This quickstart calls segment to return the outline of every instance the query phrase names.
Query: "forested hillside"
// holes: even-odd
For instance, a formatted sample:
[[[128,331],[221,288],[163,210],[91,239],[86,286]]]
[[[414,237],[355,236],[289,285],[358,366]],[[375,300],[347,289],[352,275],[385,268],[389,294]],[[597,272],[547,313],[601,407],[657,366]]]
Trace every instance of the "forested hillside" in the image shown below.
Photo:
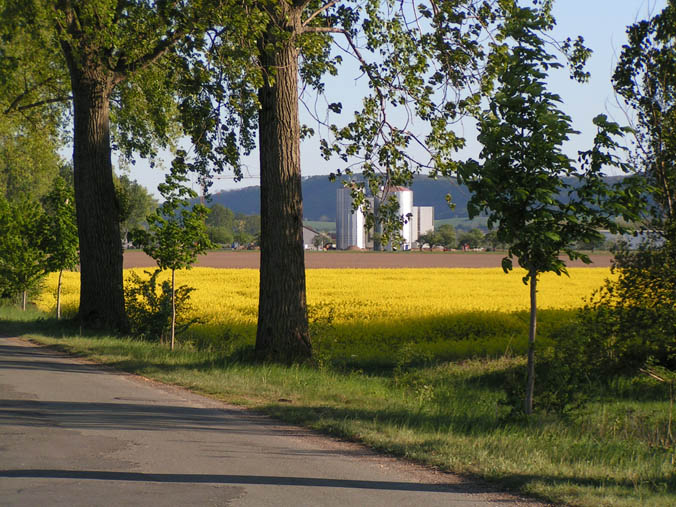
[[[467,189],[448,180],[433,180],[424,176],[417,176],[412,187],[414,194],[414,204],[420,206],[434,206],[436,219],[467,216],[466,205],[469,195]],[[302,184],[304,215],[305,220],[335,221],[336,211],[335,191],[341,186],[339,182],[330,182],[327,176],[312,176],[303,179]],[[250,186],[239,189],[220,192],[212,196],[212,203],[217,203],[227,207],[236,212],[250,215],[260,213],[260,194],[258,186]],[[452,195],[452,200],[456,205],[455,209],[451,211],[444,197],[449,193]]]
[[[414,194],[414,206],[433,206],[435,210],[435,219],[467,217],[467,203],[470,197],[470,192],[465,186],[457,184],[454,180],[442,179],[434,180],[422,175],[416,177],[412,187]],[[335,221],[336,211],[336,202],[335,195],[336,189],[340,187],[340,182],[330,182],[327,176],[312,176],[303,178],[302,183],[304,214],[304,220]],[[239,189],[220,192],[212,196],[212,203],[218,203],[238,213],[249,215],[260,214],[260,194],[258,186],[250,186]],[[446,194],[451,194],[451,202],[455,204],[455,208],[451,209],[448,205],[445,198]]]

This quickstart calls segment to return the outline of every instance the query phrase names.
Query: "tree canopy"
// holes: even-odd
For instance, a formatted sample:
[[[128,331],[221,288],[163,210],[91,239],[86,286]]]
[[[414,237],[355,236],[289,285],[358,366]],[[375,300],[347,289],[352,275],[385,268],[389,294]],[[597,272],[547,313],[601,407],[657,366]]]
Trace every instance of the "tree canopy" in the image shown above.
[[[613,217],[619,215],[632,216],[631,196],[619,188],[611,188],[604,182],[601,170],[612,166],[628,171],[628,166],[617,157],[618,144],[614,139],[627,131],[599,115],[594,121],[598,130],[593,149],[578,155],[582,165],[578,166],[562,150],[564,142],[577,133],[572,127],[572,121],[559,107],[561,98],[547,89],[546,79],[549,70],[561,67],[554,55],[548,52],[542,33],[551,30],[553,22],[546,7],[542,10],[514,7],[508,9],[505,26],[496,37],[490,63],[497,70],[497,83],[488,105],[478,117],[479,131],[478,140],[482,144],[481,161],[470,160],[461,170],[460,176],[473,193],[468,205],[470,218],[486,212],[489,230],[495,228],[497,241],[508,245],[508,253],[501,263],[505,272],[511,270],[514,256],[525,270],[524,283],[530,282],[531,320],[529,337],[528,374],[524,410],[528,415],[533,411],[535,337],[537,304],[536,299],[538,275],[545,272],[566,273],[566,266],[561,254],[588,262],[588,257],[575,248],[576,243],[590,241],[600,236],[599,229],[618,230]],[[579,179],[579,185],[573,185],[566,177]],[[561,194],[569,195],[569,200],[562,200]]]
[[[637,143],[637,159],[640,163],[640,171],[651,186],[655,205],[652,211],[652,226],[660,229],[676,218],[676,173],[672,170],[676,156],[676,5],[670,0],[666,8],[649,20],[643,20],[627,28],[628,43],[623,46],[613,77],[614,89],[626,104]]]
[[[159,147],[168,146],[179,131],[179,115],[175,90],[176,70],[169,53],[180,44],[186,54],[201,49],[205,26],[214,23],[220,13],[227,12],[226,2],[205,0],[174,2],[85,0],[31,1],[7,0],[2,3],[3,23],[2,53],[12,56],[0,70],[0,84],[6,104],[5,111],[35,118],[51,118],[45,123],[52,129],[62,125],[59,121],[63,110],[72,108],[72,127],[74,182],[81,256],[81,291],[79,316],[84,325],[122,330],[127,329],[122,288],[122,257],[119,226],[120,206],[113,183],[111,148],[118,149],[122,157],[130,158],[135,154],[152,158]]]
[[[115,178],[115,182],[117,197],[120,204],[120,230],[123,241],[128,239],[127,237],[130,232],[139,228],[147,228],[147,216],[151,214],[158,206],[157,200],[150,194],[148,190],[136,181],[124,174]]]
[[[302,234],[302,198],[300,188],[300,137],[320,133],[322,154],[327,158],[337,157],[346,164],[339,174],[352,176],[355,171],[365,175],[353,184],[356,205],[368,209],[365,192],[380,196],[379,220],[383,225],[384,240],[394,237],[403,218],[386,189],[409,184],[414,174],[424,168],[449,175],[455,168],[452,154],[464,144],[451,125],[479,103],[485,50],[480,38],[495,27],[499,14],[493,3],[479,0],[414,1],[406,0],[296,0],[274,3],[253,2],[243,7],[247,23],[235,23],[207,32],[204,59],[186,66],[179,93],[191,98],[181,103],[182,118],[195,146],[192,164],[207,188],[210,172],[232,168],[240,176],[240,156],[253,148],[257,135],[261,175],[261,286],[256,350],[260,357],[290,361],[307,359],[311,353],[307,322]],[[321,95],[327,90],[326,75],[336,75],[345,57],[355,61],[366,85],[362,104],[349,121],[339,123],[317,114],[317,130],[299,123],[299,91]],[[327,112],[340,119],[344,107],[338,102],[327,103]],[[413,147],[419,147],[424,155],[418,160],[411,156]],[[371,224],[374,219],[373,210],[366,210]],[[412,128],[417,117],[421,128]]]

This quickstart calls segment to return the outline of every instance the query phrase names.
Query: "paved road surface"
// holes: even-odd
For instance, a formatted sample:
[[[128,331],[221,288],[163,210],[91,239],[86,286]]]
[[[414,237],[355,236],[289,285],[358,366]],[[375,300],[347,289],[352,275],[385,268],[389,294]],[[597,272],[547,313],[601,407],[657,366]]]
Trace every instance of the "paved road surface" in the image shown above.
[[[357,445],[339,442],[178,389],[105,369],[14,338],[0,338],[0,506],[126,506],[190,506],[223,505],[246,506],[450,506],[525,505],[513,498],[465,483],[453,476],[431,472],[387,458],[377,456]]]

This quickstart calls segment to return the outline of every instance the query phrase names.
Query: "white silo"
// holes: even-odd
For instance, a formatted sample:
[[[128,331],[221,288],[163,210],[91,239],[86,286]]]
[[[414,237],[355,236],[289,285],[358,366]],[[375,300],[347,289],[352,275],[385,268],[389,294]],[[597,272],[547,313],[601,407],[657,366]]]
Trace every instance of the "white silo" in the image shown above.
[[[351,193],[349,188],[338,188],[336,194],[336,245],[338,249],[345,250],[352,246],[363,248],[365,247],[364,221],[364,216],[361,209],[353,210]]]
[[[402,226],[402,234],[403,242],[402,249],[410,249],[413,241],[413,223],[412,219],[413,209],[413,193],[410,189],[403,187],[393,187],[392,191],[396,198],[399,204],[399,215],[403,218],[404,222]]]
[[[410,249],[414,239],[413,208],[413,193],[409,188],[398,186],[393,186],[383,190],[383,200],[389,200],[390,196],[394,197],[399,205],[398,213],[402,218],[404,222],[401,229],[402,243],[401,248],[406,250]],[[391,243],[384,247],[389,250],[392,248]]]

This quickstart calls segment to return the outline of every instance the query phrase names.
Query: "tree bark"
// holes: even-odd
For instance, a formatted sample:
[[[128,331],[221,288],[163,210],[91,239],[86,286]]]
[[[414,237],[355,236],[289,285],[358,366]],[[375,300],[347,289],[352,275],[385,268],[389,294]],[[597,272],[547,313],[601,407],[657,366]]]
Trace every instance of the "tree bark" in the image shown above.
[[[530,276],[530,313],[529,340],[528,355],[526,396],[524,402],[524,412],[528,415],[532,414],[533,410],[534,385],[535,379],[535,343],[537,320],[537,272],[531,271]]]
[[[81,281],[79,319],[85,327],[126,332],[128,327],[124,306],[122,249],[119,226],[119,206],[114,188],[111,158],[109,115],[109,102],[113,87],[112,77],[104,70],[78,61],[66,52],[70,71],[73,96],[74,128],[74,182],[81,265]]]
[[[295,35],[301,31],[300,10],[286,5],[279,21],[285,26],[287,36],[282,40],[271,35],[272,30],[260,41],[261,63],[265,73],[265,83],[259,90],[260,109],[259,118],[260,166],[261,176],[261,250],[259,307],[256,343],[256,354],[260,359],[288,362],[302,361],[311,357],[311,346],[308,327],[302,223],[303,214],[302,205],[300,158],[300,126],[298,112],[298,54],[295,44]]]

